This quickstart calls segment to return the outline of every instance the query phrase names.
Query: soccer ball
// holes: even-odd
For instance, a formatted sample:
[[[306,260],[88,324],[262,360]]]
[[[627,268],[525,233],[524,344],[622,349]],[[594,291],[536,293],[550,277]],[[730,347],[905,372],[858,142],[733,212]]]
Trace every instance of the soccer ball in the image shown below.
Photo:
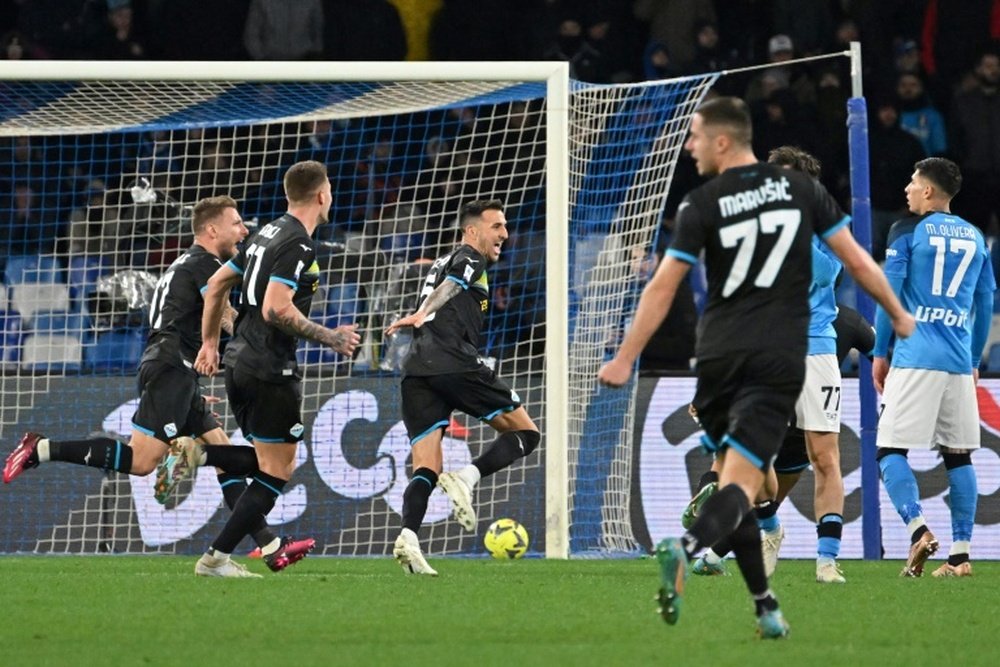
[[[485,546],[493,558],[505,560],[521,558],[525,553],[529,544],[529,537],[526,529],[518,522],[509,518],[503,518],[492,523],[487,530],[484,540]]]

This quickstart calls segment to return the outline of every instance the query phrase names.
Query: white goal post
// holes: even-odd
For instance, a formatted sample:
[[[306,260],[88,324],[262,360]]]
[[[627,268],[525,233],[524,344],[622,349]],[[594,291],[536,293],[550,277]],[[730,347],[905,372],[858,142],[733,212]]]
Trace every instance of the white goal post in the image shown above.
[[[525,265],[504,267],[506,279],[492,277],[503,295],[518,291],[516,281],[534,270],[542,290],[532,301],[541,312],[490,348],[518,391],[518,380],[530,383],[525,407],[542,424],[544,473],[528,460],[479,492],[480,522],[517,511],[524,487],[543,487],[538,516],[516,516],[536,535],[544,534],[544,556],[636,551],[628,520],[633,404],[600,400],[594,375],[633,302],[630,249],[651,247],[689,119],[718,74],[642,84],[597,86],[571,81],[564,62],[430,63],[18,61],[0,63],[0,80],[12,105],[0,115],[0,138],[29,155],[36,175],[28,194],[52,209],[50,245],[24,253],[35,279],[7,270],[7,281],[42,282],[68,284],[69,307],[21,311],[17,354],[5,358],[0,395],[0,436],[7,444],[28,425],[65,437],[107,429],[123,437],[133,404],[123,401],[112,418],[83,417],[108,408],[85,405],[99,389],[90,372],[131,380],[129,361],[101,365],[103,341],[131,341],[126,320],[143,306],[96,297],[130,294],[123,274],[161,271],[168,252],[186,238],[183,216],[198,195],[239,193],[273,202],[273,173],[321,147],[320,125],[342,142],[328,153],[352,170],[337,182],[350,184],[342,211],[348,235],[325,239],[332,252],[380,255],[376,269],[333,258],[337,287],[324,294],[323,314],[329,318],[347,287],[361,291],[370,335],[361,358],[346,366],[305,345],[302,354],[307,373],[306,410],[315,415],[314,436],[325,440],[300,452],[300,463],[311,458],[322,487],[291,483],[278,520],[320,522],[313,507],[332,490],[339,518],[328,525],[342,536],[324,554],[380,554],[391,528],[401,466],[398,427],[385,428],[370,450],[352,452],[347,433],[364,421],[398,420],[398,407],[379,397],[396,392],[392,368],[388,345],[376,331],[394,291],[426,260],[447,248],[448,234],[424,221],[434,213],[445,221],[458,193],[497,196],[525,215],[540,203],[534,228],[522,231],[510,214],[511,228],[520,235],[510,255]],[[219,502],[200,475],[185,497],[161,516],[144,505],[140,480],[109,474],[98,493],[86,486],[88,503],[53,496],[71,515],[25,551],[80,552],[127,524],[130,528],[109,551],[185,550],[207,532],[210,519],[158,534],[148,522],[212,515]],[[441,518],[430,527],[430,553],[476,553],[478,538],[460,535]],[[609,432],[591,434],[608,448],[599,462],[581,460],[585,429],[602,419],[595,402],[611,413]],[[459,423],[461,457],[489,441],[489,429]],[[575,548],[571,526],[586,494],[590,529]],[[395,245],[403,218],[426,244],[421,248]],[[83,287],[72,284],[74,266],[92,267],[101,270]],[[544,239],[544,255],[530,255],[529,238]],[[583,495],[576,476],[585,470],[594,475]],[[409,142],[409,148],[380,162],[381,153]],[[88,203],[68,204],[94,195],[96,183],[107,189]],[[92,236],[73,237],[79,218]],[[363,507],[353,519],[343,496]],[[116,178],[118,197],[112,200],[108,173]],[[92,183],[59,191],[70,179]],[[260,204],[261,222],[274,211]]]

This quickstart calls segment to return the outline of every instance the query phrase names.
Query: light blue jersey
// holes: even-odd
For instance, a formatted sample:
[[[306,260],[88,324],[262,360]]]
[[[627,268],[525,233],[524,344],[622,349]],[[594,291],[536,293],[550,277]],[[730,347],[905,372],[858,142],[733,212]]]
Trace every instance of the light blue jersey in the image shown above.
[[[836,335],[833,323],[837,316],[837,306],[835,292],[835,282],[842,269],[842,264],[825,243],[815,236],[812,240],[812,281],[809,292],[810,318],[808,355],[837,354]]]
[[[987,302],[982,295],[991,295],[996,287],[988,249],[980,230],[965,220],[949,213],[931,212],[921,217],[896,222],[890,231],[887,244],[885,274],[897,291],[904,306],[917,320],[913,336],[896,342],[892,359],[892,367],[928,369],[970,375],[977,351],[973,350],[973,317],[990,318],[991,312],[974,312],[974,304]],[[889,332],[881,324],[877,333],[876,356],[883,356],[888,344]]]

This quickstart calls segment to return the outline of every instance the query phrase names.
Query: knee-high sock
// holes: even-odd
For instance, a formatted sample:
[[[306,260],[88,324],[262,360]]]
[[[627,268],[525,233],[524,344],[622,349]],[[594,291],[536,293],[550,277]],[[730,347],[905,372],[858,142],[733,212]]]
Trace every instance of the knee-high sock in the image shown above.
[[[816,525],[818,541],[817,550],[817,554],[819,558],[827,558],[836,559],[839,555],[839,551],[842,537],[843,519],[842,515],[833,513],[829,513],[822,516]]]
[[[436,485],[438,477],[437,473],[430,469],[422,467],[415,470],[411,479],[404,492],[402,513],[403,527],[417,533],[425,516],[429,497]]]
[[[98,437],[84,440],[72,440],[60,441],[44,440],[39,443],[39,450],[43,449],[43,443],[47,441],[47,457],[39,455],[42,460],[59,461],[125,473],[131,472],[133,453],[132,448],[114,439],[103,437]]]
[[[483,454],[472,462],[479,470],[481,477],[485,477],[509,466],[518,459],[527,456],[536,448],[540,441],[540,432],[531,430],[502,432],[489,446]]]
[[[230,510],[234,510],[240,498],[247,488],[245,476],[225,472],[218,475],[219,483],[227,506]],[[262,516],[258,523],[251,528],[249,532],[254,541],[260,548],[272,543],[276,536],[269,528],[265,520]]]
[[[919,501],[919,491],[915,477],[905,456],[896,453],[886,455],[879,460],[882,481],[891,500],[898,513],[905,523],[909,524],[913,520],[922,516],[922,510]]]
[[[730,484],[711,496],[702,507],[694,524],[682,538],[682,542],[689,557],[702,548],[711,547],[734,531],[751,509],[750,502],[740,487],[734,484]],[[751,516],[756,531],[756,522]]]
[[[732,549],[750,593],[755,599],[768,592],[767,578],[765,572],[762,551],[759,526],[752,512],[748,512],[743,518],[736,530],[731,534]]]
[[[230,554],[243,538],[266,517],[273,507],[277,498],[282,492],[287,481],[258,471],[237,502],[232,514],[220,534],[212,544],[214,551]]]
[[[952,527],[953,542],[967,542],[971,541],[977,507],[978,497],[977,477],[969,454],[949,455],[944,455],[949,483],[949,499]]]

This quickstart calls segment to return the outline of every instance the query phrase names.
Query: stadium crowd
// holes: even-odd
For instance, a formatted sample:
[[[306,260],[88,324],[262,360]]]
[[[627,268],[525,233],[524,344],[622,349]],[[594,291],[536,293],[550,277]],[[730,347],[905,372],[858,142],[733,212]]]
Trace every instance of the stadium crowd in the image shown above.
[[[718,91],[743,97],[752,108],[757,156],[783,145],[798,145],[822,159],[824,184],[846,209],[849,204],[849,172],[844,107],[851,90],[846,58],[779,66],[790,59],[844,50],[851,41],[862,42],[869,125],[875,259],[883,260],[889,225],[907,212],[903,189],[916,161],[926,156],[948,156],[960,165],[965,181],[953,209],[982,229],[995,249],[1000,226],[1000,62],[1000,2],[996,0],[967,0],[944,9],[938,0],[592,0],[485,0],[473,3],[456,0],[304,0],[292,4],[278,0],[6,0],[0,3],[3,58],[14,59],[326,60],[567,60],[574,78],[597,83],[631,82],[771,63],[777,66],[722,78]],[[127,173],[160,173],[163,180],[151,184],[182,203],[225,191],[243,203],[245,218],[274,216],[281,206],[278,174],[295,160],[316,159],[329,165],[336,194],[334,239],[376,230],[389,241],[383,249],[406,261],[420,256],[419,248],[441,241],[457,201],[468,195],[442,175],[440,160],[457,160],[476,133],[477,118],[465,109],[412,118],[408,126],[434,129],[409,138],[399,132],[408,121],[397,122],[391,142],[382,132],[359,124],[322,122],[265,136],[250,130],[190,130],[186,142],[157,131],[108,139],[81,138],[70,144],[25,136],[0,138],[0,258],[42,254],[102,253],[101,264],[163,267],[181,251],[135,229],[120,234]],[[523,184],[539,193],[513,212],[511,248],[523,258],[539,253],[540,181]],[[676,205],[700,180],[689,157],[681,155],[668,201],[659,251],[665,246]],[[497,290],[502,300],[518,289],[523,302],[536,309],[541,276],[531,275],[530,262],[507,263],[510,290]],[[524,106],[511,115],[507,131],[539,137],[539,110]],[[529,172],[540,154],[507,163],[510,172],[485,176],[504,180]],[[534,317],[500,307],[501,315],[517,319],[515,339],[526,336]],[[253,182],[228,176],[235,171],[257,173]],[[689,333],[694,317],[684,317],[682,335]],[[420,202],[438,202],[435,211]]]

